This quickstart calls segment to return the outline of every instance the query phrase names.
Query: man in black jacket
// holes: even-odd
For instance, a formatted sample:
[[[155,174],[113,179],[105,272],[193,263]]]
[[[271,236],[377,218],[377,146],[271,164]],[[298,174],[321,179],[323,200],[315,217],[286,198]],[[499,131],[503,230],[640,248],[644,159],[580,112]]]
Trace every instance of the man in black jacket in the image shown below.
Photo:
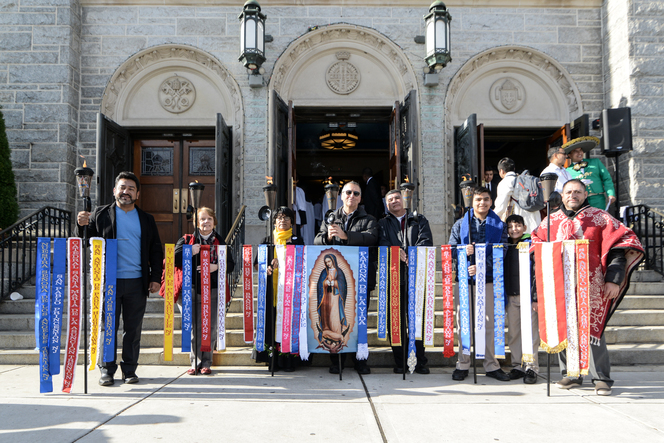
[[[387,216],[379,221],[380,235],[379,246],[400,246],[401,271],[400,294],[402,311],[401,319],[407,318],[406,312],[408,307],[407,294],[408,259],[407,252],[408,246],[433,246],[432,235],[428,221],[424,216],[408,212],[404,206],[401,192],[397,190],[391,190],[385,195],[388,212]],[[422,340],[415,341],[417,363],[415,369],[416,373],[426,374],[430,372],[426,365],[427,361]],[[395,363],[394,373],[400,373],[404,372],[403,350],[401,346],[392,346]],[[402,321],[402,329],[401,340],[403,344],[408,343],[408,330],[406,321]]]
[[[365,168],[363,171],[363,179],[366,183],[364,196],[364,208],[367,213],[373,216],[379,221],[385,214],[381,191],[381,185],[377,178],[373,176],[373,172],[371,168]]]
[[[118,239],[117,285],[116,300],[115,327],[117,332],[121,313],[124,325],[121,368],[124,382],[130,384],[139,382],[136,371],[140,349],[142,323],[149,293],[159,291],[162,271],[163,252],[157,227],[153,216],[143,211],[134,204],[139,196],[140,184],[136,176],[130,172],[122,172],[116,177],[114,190],[115,202],[109,205],[97,207],[93,213],[82,211],[77,216],[78,231],[81,236],[87,224],[89,237],[101,237],[105,239]],[[117,369],[116,357],[118,344],[116,340],[113,361],[100,363],[101,377],[98,383],[102,386],[114,385],[114,375]]]
[[[378,223],[374,216],[368,214],[359,204],[361,197],[361,189],[359,184],[353,180],[344,185],[341,196],[344,205],[329,215],[328,220],[323,220],[319,231],[313,244],[320,245],[365,246],[375,246],[378,242]],[[368,293],[375,287],[376,263],[374,248],[370,248],[370,260],[368,280]],[[361,374],[369,374],[370,370],[366,360],[357,360],[354,368]],[[330,354],[331,364],[330,373],[339,373],[338,357]],[[342,365],[345,360],[345,354],[341,355]]]

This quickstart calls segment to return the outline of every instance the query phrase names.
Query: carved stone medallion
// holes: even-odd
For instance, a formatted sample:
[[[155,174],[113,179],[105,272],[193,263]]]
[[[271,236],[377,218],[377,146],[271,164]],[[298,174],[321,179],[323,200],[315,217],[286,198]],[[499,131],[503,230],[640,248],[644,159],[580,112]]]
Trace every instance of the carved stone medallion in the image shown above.
[[[332,64],[328,69],[326,73],[326,82],[329,88],[334,92],[341,95],[351,94],[360,85],[360,72],[354,65],[347,61],[350,57],[350,52],[346,51],[339,51],[335,54],[339,61]]]
[[[493,83],[490,89],[490,100],[493,106],[500,112],[508,114],[514,113],[520,110],[525,103],[526,96],[524,87],[519,81],[511,77],[503,77]]]
[[[177,114],[184,112],[191,108],[196,98],[196,92],[192,82],[185,78],[176,75],[165,80],[159,87],[159,101],[161,105],[166,111]]]

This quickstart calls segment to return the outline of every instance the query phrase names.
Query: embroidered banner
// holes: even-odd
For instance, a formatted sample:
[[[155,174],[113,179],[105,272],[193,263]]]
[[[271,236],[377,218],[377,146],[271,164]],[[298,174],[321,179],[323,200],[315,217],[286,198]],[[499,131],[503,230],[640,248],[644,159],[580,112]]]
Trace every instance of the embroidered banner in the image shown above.
[[[416,258],[417,262],[415,292],[416,290],[415,313],[415,336],[417,340],[422,340],[423,338],[424,309],[425,305],[424,301],[427,284],[427,247],[417,247]],[[412,266],[409,260],[408,267]]]
[[[184,244],[182,251],[182,295],[181,299],[182,309],[182,316],[181,320],[182,324],[182,337],[181,348],[182,352],[191,352],[192,324],[192,311],[193,307],[192,298],[192,245]]]
[[[417,247],[408,247],[408,338],[407,363],[410,374],[414,372],[417,361],[415,350],[416,332],[416,317],[417,319],[416,309],[418,296],[417,281],[419,271],[420,263],[418,262],[419,254]]]
[[[537,285],[539,326],[541,345],[548,353],[557,353],[565,349],[567,345],[565,309],[564,276],[564,270],[562,262],[562,242],[545,242],[535,244],[536,281]]]
[[[285,268],[282,272],[276,267],[273,276],[273,282],[276,278],[276,286],[277,290],[275,295],[276,305],[276,335],[275,342],[280,343],[283,335],[283,305],[285,281]],[[286,259],[286,249],[285,245],[275,245],[275,257],[280,265],[280,266],[284,266]]]
[[[308,292],[307,309],[309,322],[307,327],[308,335],[307,351],[315,353],[329,353],[333,354],[351,352],[357,352],[358,335],[359,263],[359,248],[346,246],[307,246],[307,262],[306,271]]]
[[[581,375],[587,375],[589,370],[590,350],[590,315],[589,272],[589,244],[588,240],[576,240],[576,247],[577,264],[578,300],[578,332],[579,336],[578,343],[579,348],[580,370]]]
[[[295,354],[299,354],[299,345],[300,341],[299,337],[300,333],[301,315],[301,301],[303,274],[303,262],[304,246],[299,245],[295,247],[295,275],[294,288],[292,300],[293,308],[292,322],[291,345],[291,353]]]
[[[37,310],[39,314],[36,318],[36,322],[38,325],[38,340],[40,367],[40,393],[47,393],[53,391],[52,380],[50,369],[49,345],[50,321],[50,290],[51,254],[51,243],[50,238],[45,238],[39,237],[37,246],[36,295]]]
[[[211,291],[210,268],[210,245],[201,245],[200,250],[201,293],[201,352],[211,352]]]
[[[444,357],[449,358],[454,356],[454,311],[453,288],[453,277],[452,250],[450,245],[441,245],[441,252],[442,280],[443,302],[443,314],[444,336],[444,348],[443,353]],[[467,290],[467,281],[466,283],[466,292]]]
[[[504,253],[502,244],[494,244],[492,248],[493,268],[494,316],[494,352],[496,358],[505,359],[505,326],[504,273]]]
[[[63,367],[63,384],[62,391],[66,393],[70,393],[73,385],[78,356],[78,352],[80,343],[81,313],[81,301],[83,296],[82,279],[82,240],[79,238],[69,238],[67,242],[68,265],[68,324],[64,366]]]
[[[174,304],[174,244],[165,244],[165,259],[164,280],[165,284],[164,305],[164,361],[172,361],[173,357]]]
[[[475,359],[484,359],[486,347],[486,244],[475,244],[476,264],[476,289],[475,322]]]
[[[308,338],[308,329],[307,325],[308,315],[307,305],[308,295],[308,289],[306,273],[307,271],[307,257],[308,253],[306,247],[303,248],[302,273],[302,281],[300,299],[301,312],[300,313],[299,344],[299,355],[302,360],[307,361],[309,357]]]
[[[426,264],[427,262],[426,277],[427,280],[424,307],[424,318],[423,343],[425,347],[434,345],[435,308],[436,262],[436,247],[426,247]]]
[[[379,249],[379,272],[378,285],[379,289],[378,296],[378,315],[377,332],[379,340],[387,340],[387,308],[388,304],[387,289],[389,280],[388,263],[389,250],[387,246],[381,246]]]
[[[576,378],[580,376],[579,357],[579,345],[578,341],[579,337],[577,315],[576,290],[574,282],[576,275],[575,244],[575,240],[566,240],[562,242],[562,256],[564,275],[564,285],[567,331],[566,366],[567,376]]]
[[[356,355],[356,360],[367,360],[369,355],[368,347],[367,326],[368,296],[368,277],[369,251],[367,247],[359,247],[359,271],[358,294],[358,347]]]
[[[283,320],[282,325],[281,348],[282,353],[291,353],[291,344],[292,338],[291,334],[292,322],[292,311],[294,282],[295,266],[295,245],[286,245],[285,262],[282,262],[284,267],[284,291],[282,299],[283,305]]]
[[[471,341],[470,332],[470,308],[468,276],[468,263],[466,249],[466,245],[459,245],[457,249],[458,277],[459,285],[459,315],[461,348],[464,355],[470,355],[470,345]]]
[[[90,304],[91,308],[90,319],[89,365],[88,370],[93,371],[96,367],[99,338],[101,314],[101,298],[103,287],[103,281],[105,257],[105,241],[101,238],[91,238],[89,242],[91,248],[90,267],[90,275],[91,287]]]
[[[55,375],[60,373],[60,355],[64,297],[66,272],[66,258],[67,240],[64,238],[55,238],[53,250],[53,270],[51,298],[51,326],[50,335],[49,370],[51,375]]]
[[[253,322],[253,280],[252,257],[252,245],[243,245],[243,311],[244,343],[251,343],[253,340],[253,331],[254,327]]]
[[[103,362],[115,362],[115,350],[116,330],[115,325],[116,313],[117,269],[117,239],[110,239],[106,241],[106,267],[104,309],[104,324],[103,351],[102,358]]]
[[[401,346],[401,315],[400,292],[400,246],[391,246],[390,250],[390,330],[391,346]]]
[[[519,276],[520,306],[522,354],[522,363],[526,364],[534,362],[537,356],[533,354],[532,312],[531,303],[531,273],[529,244],[525,242],[521,242],[517,245],[519,257]]]
[[[227,245],[217,245],[218,269],[218,291],[217,334],[217,350],[221,351],[226,349],[226,332],[225,328],[226,308],[226,287],[227,253]]]
[[[267,245],[263,244],[258,246],[258,283],[257,306],[257,323],[256,330],[255,345],[257,352],[263,352],[265,349],[266,308],[267,278]]]

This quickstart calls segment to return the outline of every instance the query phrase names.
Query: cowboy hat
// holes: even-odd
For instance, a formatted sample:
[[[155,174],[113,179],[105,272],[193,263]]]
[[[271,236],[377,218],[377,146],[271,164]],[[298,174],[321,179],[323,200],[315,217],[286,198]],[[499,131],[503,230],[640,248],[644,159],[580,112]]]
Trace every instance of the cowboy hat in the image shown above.
[[[596,137],[592,136],[586,136],[582,137],[576,138],[564,144],[561,148],[564,150],[565,154],[568,154],[572,151],[578,148],[582,149],[584,153],[589,152],[600,144],[600,139]]]

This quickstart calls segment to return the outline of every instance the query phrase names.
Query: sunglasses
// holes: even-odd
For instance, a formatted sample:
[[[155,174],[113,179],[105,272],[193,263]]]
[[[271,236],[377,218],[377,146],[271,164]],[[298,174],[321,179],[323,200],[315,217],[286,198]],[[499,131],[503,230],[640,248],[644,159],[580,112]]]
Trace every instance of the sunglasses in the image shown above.
[[[345,192],[346,195],[351,195],[351,194],[355,196],[355,197],[359,197],[361,193],[359,191],[355,191],[347,190]]]

